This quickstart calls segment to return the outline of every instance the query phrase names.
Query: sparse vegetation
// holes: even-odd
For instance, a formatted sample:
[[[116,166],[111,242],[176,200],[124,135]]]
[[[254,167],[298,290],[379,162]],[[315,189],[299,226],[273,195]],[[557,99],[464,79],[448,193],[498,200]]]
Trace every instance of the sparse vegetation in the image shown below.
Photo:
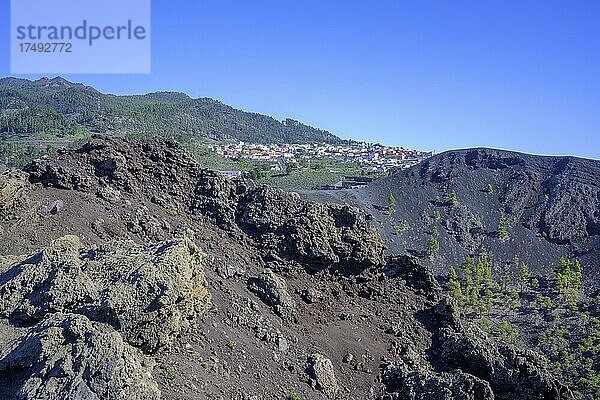
[[[453,190],[451,193],[449,200],[450,205],[453,207],[455,207],[458,203],[458,198],[456,192]]]
[[[531,274],[528,265],[520,260],[517,256],[513,261],[515,264],[516,274],[516,282],[520,289],[521,294],[528,289],[531,285]]]
[[[408,229],[408,222],[405,220],[401,220],[397,221],[392,221],[391,223],[394,230],[394,235],[399,236],[405,231]]]
[[[175,368],[171,366],[167,366],[163,371],[163,375],[166,380],[174,380],[176,377],[177,373]]]
[[[229,341],[227,345],[227,346],[230,350],[235,351],[237,348],[237,343],[234,341]]]
[[[538,293],[536,296],[536,301],[538,305],[539,308],[543,310],[548,311],[553,310],[554,306],[552,299],[548,296],[544,296],[544,295]]]
[[[509,343],[514,343],[517,338],[519,334],[518,327],[508,321],[502,321],[497,326],[494,331],[494,335],[505,341]]]
[[[499,211],[498,223],[498,227],[497,232],[498,232],[498,236],[501,240],[505,240],[508,239],[509,235],[508,228],[508,223],[506,215],[503,209]]]
[[[547,356],[552,363],[553,372],[558,376],[562,376],[572,385],[578,398],[594,398],[600,361],[600,320],[597,315],[600,310],[600,299],[595,299],[585,304],[580,293],[583,268],[577,259],[560,258],[555,273],[554,286],[541,287],[540,280],[532,276],[527,264],[517,256],[513,259],[507,272],[503,274],[489,258],[482,256],[477,259],[467,258],[459,269],[449,268],[446,284],[446,293],[456,299],[470,319],[479,321],[481,327],[492,335],[510,343],[520,346],[524,343],[536,346],[537,351]],[[543,334],[532,336],[528,333],[522,333],[519,327],[525,317],[531,323],[549,328]],[[558,299],[567,307],[557,309],[553,297]],[[494,281],[494,276],[501,276],[502,286]],[[540,313],[545,313],[545,320],[541,318]]]
[[[489,194],[493,193],[494,191],[494,186],[493,188],[492,184],[488,184],[485,191]]]
[[[427,252],[430,258],[436,258],[438,254],[440,249],[440,245],[438,240],[433,236],[429,236],[426,246],[427,250]]]

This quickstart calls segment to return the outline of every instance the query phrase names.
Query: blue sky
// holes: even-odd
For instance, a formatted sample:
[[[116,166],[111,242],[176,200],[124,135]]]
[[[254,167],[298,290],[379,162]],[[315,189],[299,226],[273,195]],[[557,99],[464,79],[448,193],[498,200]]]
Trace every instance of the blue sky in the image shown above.
[[[92,85],[102,91],[121,94],[163,90],[182,91],[194,97],[213,97],[238,108],[264,113],[279,118],[292,117],[344,137],[439,151],[452,148],[489,146],[542,154],[566,154],[600,158],[600,15],[600,2],[582,0],[574,2],[548,0],[518,1],[384,1],[370,2],[338,1],[255,1],[155,0],[152,5],[152,73],[148,75],[64,75],[69,79]],[[1,0],[0,76],[10,76],[8,53],[8,0]]]

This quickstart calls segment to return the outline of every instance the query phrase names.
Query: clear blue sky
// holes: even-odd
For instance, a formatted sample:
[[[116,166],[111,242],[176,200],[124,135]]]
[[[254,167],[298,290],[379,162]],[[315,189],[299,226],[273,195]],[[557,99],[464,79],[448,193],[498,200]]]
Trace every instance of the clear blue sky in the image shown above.
[[[152,75],[66,75],[68,79],[92,85],[102,91],[123,94],[163,90],[182,91],[194,97],[212,97],[239,108],[272,115],[277,118],[292,117],[345,137],[440,151],[451,148],[489,146],[546,154],[569,154],[600,158],[600,6],[599,0],[469,1],[302,1],[255,1],[153,0],[152,41]],[[9,76],[7,0],[1,0],[0,76]]]

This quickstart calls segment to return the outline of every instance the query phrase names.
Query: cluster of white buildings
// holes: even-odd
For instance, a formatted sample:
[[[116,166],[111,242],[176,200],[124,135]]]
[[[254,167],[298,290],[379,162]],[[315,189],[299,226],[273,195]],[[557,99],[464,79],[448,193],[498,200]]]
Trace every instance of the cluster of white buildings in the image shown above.
[[[277,162],[284,160],[296,160],[320,158],[324,158],[358,164],[370,173],[383,173],[392,168],[404,168],[415,164],[433,155],[433,152],[426,152],[399,147],[384,146],[379,144],[352,142],[341,144],[254,144],[242,142],[238,143],[214,145],[211,149],[224,157],[234,160],[245,159],[254,161]]]

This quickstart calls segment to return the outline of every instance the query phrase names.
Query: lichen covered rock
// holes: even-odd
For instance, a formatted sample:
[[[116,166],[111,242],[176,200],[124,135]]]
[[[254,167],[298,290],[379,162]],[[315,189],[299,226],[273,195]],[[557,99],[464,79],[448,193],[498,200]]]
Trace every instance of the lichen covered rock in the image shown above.
[[[337,381],[331,360],[320,354],[313,354],[308,357],[308,372],[314,387],[319,390],[329,398],[332,399],[336,397],[339,391],[339,385]]]
[[[248,283],[248,288],[258,296],[264,302],[273,309],[274,312],[285,319],[293,319],[294,306],[294,302],[289,293],[284,279],[278,276],[272,271],[268,269],[256,277],[249,278]]]
[[[20,171],[10,170],[0,174],[0,219],[4,218],[11,212],[21,199],[26,191],[27,183],[27,174]]]
[[[20,400],[60,400],[65,399],[98,400],[103,399],[152,400],[160,398],[160,391],[152,376],[154,362],[137,349],[124,342],[120,334],[108,325],[91,321],[83,315],[55,313],[49,315],[16,341],[0,344],[0,398]]]
[[[116,242],[96,248],[85,248],[76,236],[66,236],[54,242],[52,246],[11,267],[0,279],[0,316],[19,326],[30,326],[42,320],[47,314],[72,312],[84,315],[92,320],[107,323],[121,333],[127,342],[151,353],[168,344],[203,310],[210,298],[207,288],[202,261],[202,255],[193,243],[185,239],[179,239],[154,245],[141,246],[129,241]]]

